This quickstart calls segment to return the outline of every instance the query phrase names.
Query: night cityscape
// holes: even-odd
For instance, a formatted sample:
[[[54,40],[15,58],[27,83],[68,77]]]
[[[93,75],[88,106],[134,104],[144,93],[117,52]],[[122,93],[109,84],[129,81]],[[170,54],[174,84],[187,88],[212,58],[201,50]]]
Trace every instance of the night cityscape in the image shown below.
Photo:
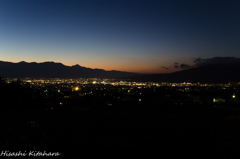
[[[174,158],[209,159],[240,159],[240,154],[240,21],[240,1],[214,0],[210,1],[200,0],[193,1],[187,0],[182,1],[128,0],[33,0],[0,0],[0,153],[0,159],[12,157],[33,158],[38,157],[96,159],[118,159],[155,158],[170,159]]]
[[[6,149],[10,151],[31,151],[61,152],[61,157],[87,156],[91,158],[114,157],[119,158],[130,157],[153,157],[159,153],[168,158],[184,155],[188,157],[200,158],[204,156],[224,158],[233,158],[238,154],[239,132],[239,118],[240,105],[239,95],[240,83],[215,84],[195,83],[169,83],[165,82],[159,83],[148,82],[144,83],[128,81],[120,81],[116,79],[81,78],[77,79],[62,79],[58,78],[40,79],[32,79],[30,78],[18,79],[7,78],[9,79],[1,79],[1,95],[2,99],[1,112],[1,123],[2,127],[1,142],[1,149]],[[178,154],[172,154],[173,150]],[[104,149],[110,150],[107,153]]]

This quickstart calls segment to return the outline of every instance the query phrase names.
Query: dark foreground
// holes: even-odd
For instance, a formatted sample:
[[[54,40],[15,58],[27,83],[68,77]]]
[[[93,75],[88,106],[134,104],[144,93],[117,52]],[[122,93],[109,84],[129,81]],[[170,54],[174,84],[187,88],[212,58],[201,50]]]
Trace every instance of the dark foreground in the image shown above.
[[[60,152],[60,156],[50,158],[71,158],[76,157],[84,159],[89,157],[94,159],[101,158],[161,158],[218,158],[222,159],[235,158],[240,158],[240,115],[239,111],[228,110],[210,107],[189,106],[179,107],[171,107],[163,106],[163,107],[151,109],[141,108],[135,108],[124,110],[112,108],[108,108],[103,110],[89,109],[57,111],[40,111],[2,110],[0,118],[1,126],[0,143],[0,151],[8,150],[12,152],[21,151],[33,151]]]

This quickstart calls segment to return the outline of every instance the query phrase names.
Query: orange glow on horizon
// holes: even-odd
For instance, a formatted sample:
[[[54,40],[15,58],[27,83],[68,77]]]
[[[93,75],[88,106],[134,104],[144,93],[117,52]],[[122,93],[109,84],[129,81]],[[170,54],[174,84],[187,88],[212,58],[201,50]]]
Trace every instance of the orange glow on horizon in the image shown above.
[[[82,67],[84,67],[92,69],[102,69],[106,71],[114,71],[112,70],[116,71],[129,72],[135,73],[148,74],[159,74],[172,73],[176,71],[177,70],[169,69],[162,69],[164,68],[154,69],[156,70],[152,69],[148,68],[149,69],[132,68],[125,68],[127,67],[122,68],[118,68],[114,67],[116,68],[102,67],[87,67],[79,64]],[[67,66],[71,66],[69,67],[73,66],[78,64],[73,64],[68,65],[64,64]]]
[[[165,69],[158,67],[156,67],[156,63],[152,63],[138,64],[141,62],[134,61],[136,62],[128,63],[121,63],[121,61],[115,61],[95,63],[89,63],[89,65],[86,61],[86,63],[80,62],[73,63],[69,61],[65,62],[61,61],[54,61],[48,60],[44,61],[40,61],[32,60],[34,61],[22,60],[18,61],[16,60],[12,61],[8,60],[4,60],[2,61],[17,63],[24,61],[28,63],[37,62],[35,63],[53,62],[57,63],[61,63],[66,66],[70,66],[70,67],[78,64],[79,65],[82,67],[84,67],[92,69],[102,69],[106,71],[113,71],[111,70],[126,72],[138,73],[145,74],[159,74],[172,73],[179,70],[171,69]]]
[[[167,69],[159,68],[152,66],[148,66],[148,68],[142,69],[135,66],[136,67],[127,66],[129,65],[121,66],[113,65],[113,66],[108,63],[109,64],[103,65],[99,65],[99,67],[93,66],[88,65],[88,66],[83,65],[79,64],[78,65],[81,65],[79,66],[84,67],[92,69],[102,69],[106,71],[114,71],[112,70],[117,71],[128,72],[144,74],[163,74],[176,72],[178,70],[171,69]],[[78,64],[71,64],[67,63],[63,65],[70,66],[70,67],[76,65]],[[151,68],[156,68],[154,69]],[[96,63],[95,65],[97,65]],[[143,67],[142,65],[141,67]]]

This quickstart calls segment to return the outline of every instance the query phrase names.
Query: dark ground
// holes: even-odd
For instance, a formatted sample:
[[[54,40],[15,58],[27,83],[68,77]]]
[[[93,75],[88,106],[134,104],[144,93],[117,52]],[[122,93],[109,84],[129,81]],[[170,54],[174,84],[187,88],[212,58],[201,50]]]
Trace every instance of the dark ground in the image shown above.
[[[57,111],[42,111],[2,110],[0,117],[1,132],[0,137],[0,150],[19,151],[30,151],[35,150],[51,152],[60,152],[61,156],[56,158],[71,158],[75,157],[82,158],[113,158],[184,158],[218,158],[222,159],[235,158],[240,158],[240,113],[235,111],[227,110],[223,110],[216,108],[195,106],[173,107],[161,106],[163,107],[151,109],[141,108],[142,109],[134,108],[128,111],[114,108],[101,110],[90,109]]]

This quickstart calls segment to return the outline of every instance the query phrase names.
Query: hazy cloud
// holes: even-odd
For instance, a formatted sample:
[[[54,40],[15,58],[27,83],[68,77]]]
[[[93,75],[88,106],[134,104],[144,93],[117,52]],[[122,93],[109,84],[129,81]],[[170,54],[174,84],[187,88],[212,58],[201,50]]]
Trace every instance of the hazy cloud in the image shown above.
[[[174,63],[174,68],[179,68],[179,63],[177,62]]]
[[[170,68],[162,66],[161,67],[161,68],[168,69]]]
[[[206,65],[222,64],[238,66],[240,67],[240,58],[230,57],[217,57],[209,58],[205,58],[197,57],[199,58],[194,58],[194,61],[193,59],[194,64],[192,65],[185,64],[181,64],[177,62],[173,62],[175,63],[167,68],[165,66],[165,69],[172,68],[179,69],[177,68],[186,69],[197,67],[198,67]],[[163,65],[162,68],[164,68]]]
[[[240,63],[240,58],[230,57],[216,57],[203,59],[199,57],[200,58],[195,58],[193,62],[196,64],[194,65],[198,67],[201,66],[207,65],[220,64],[236,64]]]
[[[191,66],[186,64],[182,64],[181,63],[180,68],[183,69],[191,68]]]

